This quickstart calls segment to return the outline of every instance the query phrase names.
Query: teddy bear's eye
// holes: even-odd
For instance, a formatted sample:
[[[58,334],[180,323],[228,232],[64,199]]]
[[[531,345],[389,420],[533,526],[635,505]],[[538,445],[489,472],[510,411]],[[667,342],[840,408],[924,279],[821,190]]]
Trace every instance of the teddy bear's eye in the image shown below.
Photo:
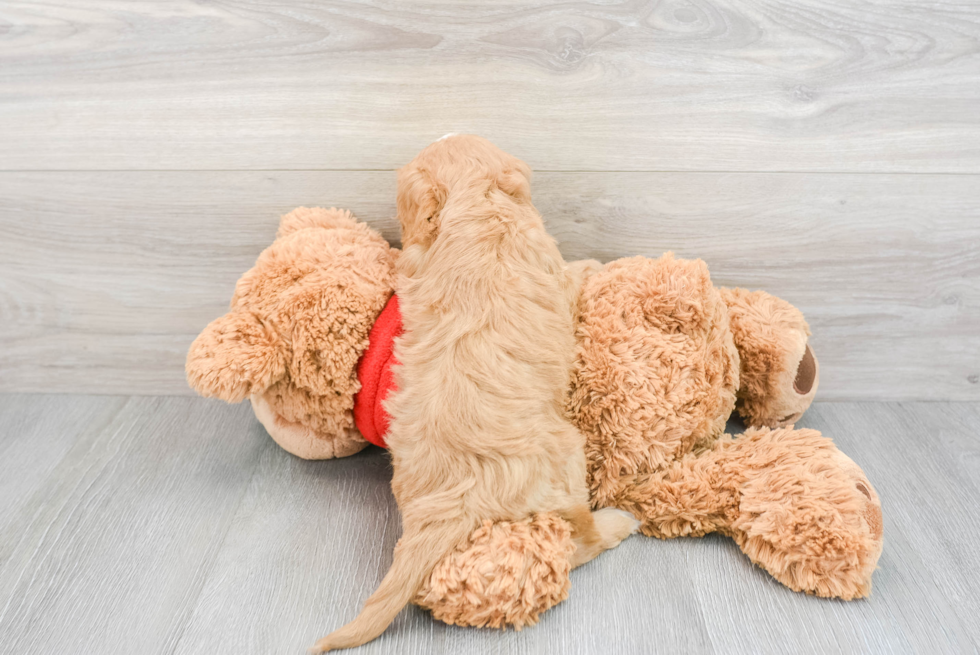
[[[435,215],[428,215],[425,220],[428,222],[431,222],[434,216]]]

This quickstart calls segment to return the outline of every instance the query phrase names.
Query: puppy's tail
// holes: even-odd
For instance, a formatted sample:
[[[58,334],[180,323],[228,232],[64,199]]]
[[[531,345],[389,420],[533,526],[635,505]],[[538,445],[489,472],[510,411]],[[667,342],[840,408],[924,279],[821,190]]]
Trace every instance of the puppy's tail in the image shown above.
[[[395,548],[392,565],[376,591],[366,602],[361,612],[354,620],[320,640],[310,649],[310,653],[321,653],[329,650],[356,647],[376,638],[387,628],[404,606],[412,600],[437,564],[470,534],[475,526],[466,521],[456,520],[428,524],[421,530],[406,531]]]

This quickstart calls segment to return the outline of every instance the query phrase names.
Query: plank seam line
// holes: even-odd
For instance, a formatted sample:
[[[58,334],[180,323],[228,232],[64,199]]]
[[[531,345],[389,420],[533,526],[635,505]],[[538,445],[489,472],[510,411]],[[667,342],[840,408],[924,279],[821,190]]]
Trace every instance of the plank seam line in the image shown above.
[[[554,169],[531,169],[535,173],[564,174],[709,174],[786,175],[842,175],[941,176],[978,177],[980,172],[932,171],[883,171],[761,170],[729,170],[723,169],[713,170],[649,169],[625,170]],[[287,172],[377,172],[392,173],[399,169],[390,168],[309,168],[225,169],[221,168],[209,169],[191,169],[0,169],[0,174],[41,173],[213,173],[221,172],[238,173]]]

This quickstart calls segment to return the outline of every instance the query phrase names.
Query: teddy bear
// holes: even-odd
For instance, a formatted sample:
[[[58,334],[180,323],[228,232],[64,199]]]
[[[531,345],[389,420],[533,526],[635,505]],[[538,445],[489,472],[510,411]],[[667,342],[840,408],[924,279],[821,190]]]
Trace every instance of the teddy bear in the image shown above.
[[[641,521],[641,533],[659,538],[696,537],[715,532],[731,537],[752,561],[790,589],[825,597],[852,599],[867,596],[882,547],[881,501],[862,470],[821,433],[792,426],[812,402],[819,383],[819,364],[808,342],[809,326],[795,306],[764,292],[713,287],[705,262],[678,259],[669,253],[657,259],[631,257],[604,264],[590,260],[568,264],[568,272],[579,289],[575,318],[576,355],[567,397],[567,415],[584,435],[592,505],[625,509]],[[307,460],[336,458],[354,454],[372,443],[383,447],[387,418],[383,402],[392,389],[393,343],[401,331],[393,267],[400,252],[345,210],[300,208],[282,217],[276,240],[238,282],[229,313],[211,323],[191,345],[186,365],[189,384],[201,394],[235,403],[249,397],[256,416],[284,449]],[[568,523],[551,513],[508,522],[487,522],[436,567],[414,600],[440,620],[457,625],[522,628],[569,595],[573,540]],[[738,437],[723,433],[733,410],[751,427]]]

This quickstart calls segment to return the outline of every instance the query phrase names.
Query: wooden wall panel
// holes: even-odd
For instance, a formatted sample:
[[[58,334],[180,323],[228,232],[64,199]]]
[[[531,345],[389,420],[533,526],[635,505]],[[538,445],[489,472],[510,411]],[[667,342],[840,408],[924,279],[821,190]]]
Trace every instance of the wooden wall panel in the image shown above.
[[[571,3],[537,0],[514,2],[263,1],[125,3],[118,0],[92,0],[66,7],[60,3],[8,0],[0,8],[0,170],[392,169],[408,161],[422,146],[449,131],[483,133],[539,170],[980,172],[980,4],[968,2],[800,0],[761,3],[736,0]]]
[[[980,399],[980,177],[958,175],[899,175],[688,173],[538,173],[533,184],[534,199],[568,259],[594,257],[604,261],[630,255],[658,256],[665,251],[708,261],[716,284],[768,289],[802,308],[814,332],[813,343],[822,365],[821,399]],[[0,174],[3,207],[0,228],[0,390],[162,394],[187,393],[182,370],[185,349],[207,322],[224,312],[236,281],[274,237],[278,216],[298,204],[331,204],[349,208],[396,241],[393,172],[53,172]]]

